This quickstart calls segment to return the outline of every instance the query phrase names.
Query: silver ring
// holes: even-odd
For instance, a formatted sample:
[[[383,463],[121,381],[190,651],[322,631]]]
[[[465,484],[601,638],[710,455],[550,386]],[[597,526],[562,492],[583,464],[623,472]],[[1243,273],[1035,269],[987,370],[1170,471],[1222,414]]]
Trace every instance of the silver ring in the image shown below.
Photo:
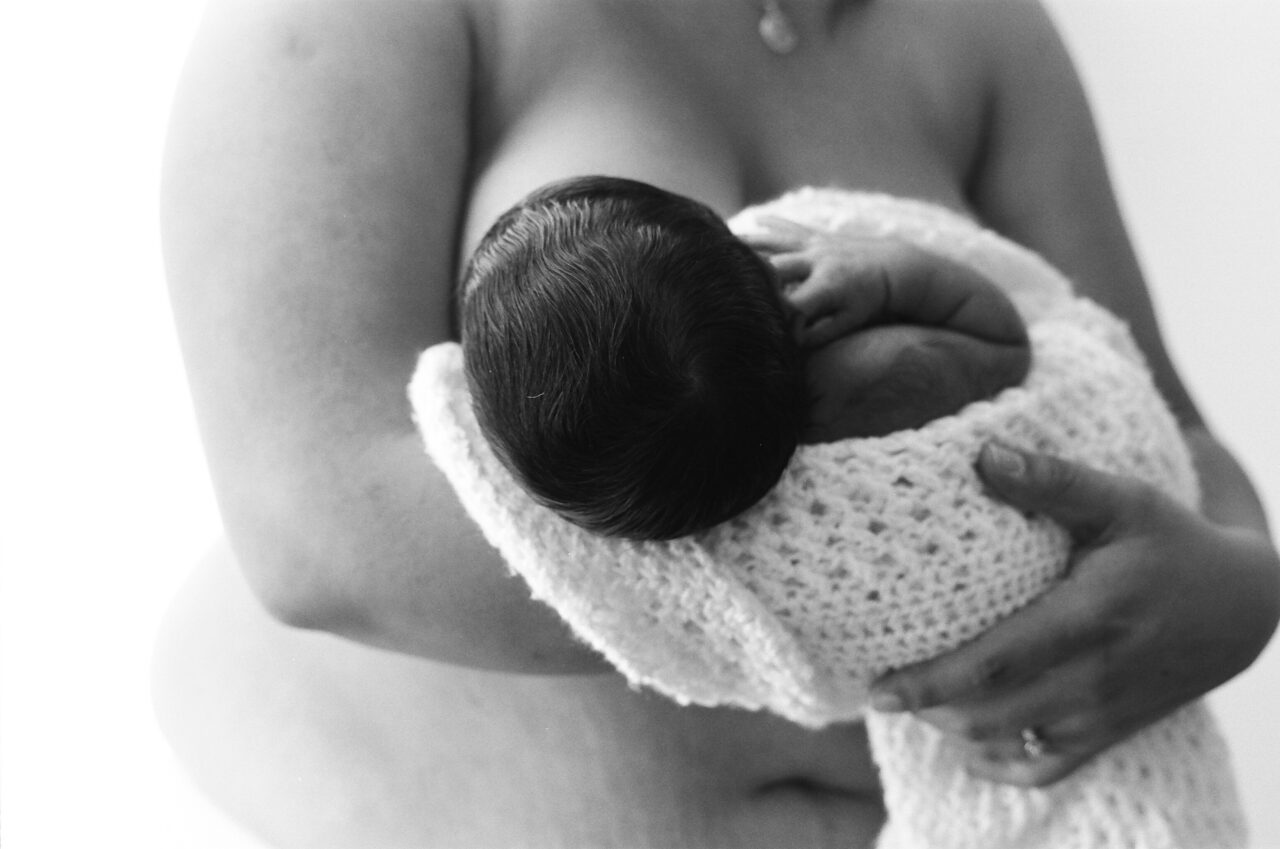
[[[1028,727],[1021,730],[1020,734],[1023,750],[1027,758],[1033,760],[1038,759],[1046,753],[1048,746],[1047,742],[1040,732],[1033,727]]]

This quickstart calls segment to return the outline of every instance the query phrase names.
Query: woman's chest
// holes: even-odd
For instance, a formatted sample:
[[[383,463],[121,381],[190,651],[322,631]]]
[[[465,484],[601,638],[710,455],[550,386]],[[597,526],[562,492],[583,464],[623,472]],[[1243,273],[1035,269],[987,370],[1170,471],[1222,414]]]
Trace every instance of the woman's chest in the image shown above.
[[[745,13],[729,22],[678,9],[670,4],[522,3],[486,28],[480,42],[474,172],[467,249],[495,216],[534,187],[574,174],[607,173],[644,180],[705,201],[724,214],[801,185],[836,185],[931,199],[958,208],[964,207],[964,187],[978,157],[986,96],[982,67],[955,44],[955,16],[947,4],[913,4],[909,20],[897,4],[858,5],[825,29],[809,19],[807,35],[790,55],[775,55],[754,32],[754,17]],[[685,4],[701,13],[722,4]],[[746,13],[754,4],[737,3],[727,8]]]

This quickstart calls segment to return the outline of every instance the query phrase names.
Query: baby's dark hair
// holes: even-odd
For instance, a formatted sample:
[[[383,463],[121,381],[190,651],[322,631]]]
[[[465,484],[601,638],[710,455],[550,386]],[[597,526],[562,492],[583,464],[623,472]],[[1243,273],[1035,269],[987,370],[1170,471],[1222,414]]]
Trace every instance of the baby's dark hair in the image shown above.
[[[801,361],[771,269],[705,205],[640,182],[611,177],[583,177],[555,183],[533,193],[497,220],[475,251],[464,272],[460,292],[462,340],[467,376],[479,425],[498,456],[535,498],[582,527],[603,534],[641,540],[667,539],[703,530],[729,519],[762,498],[779,479],[797,445],[805,422],[806,400]]]

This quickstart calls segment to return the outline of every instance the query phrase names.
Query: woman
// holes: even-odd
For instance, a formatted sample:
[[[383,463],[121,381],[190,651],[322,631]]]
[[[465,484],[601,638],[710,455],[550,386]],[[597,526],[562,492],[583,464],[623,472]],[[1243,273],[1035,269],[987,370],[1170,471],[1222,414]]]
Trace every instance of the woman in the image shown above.
[[[1142,486],[1040,457],[988,458],[982,470],[1001,497],[1064,521],[1080,544],[1071,577],[1049,597],[958,652],[882,682],[880,705],[915,709],[945,729],[974,739],[974,770],[998,780],[1031,785],[1057,780],[1102,748],[1244,669],[1271,636],[1279,610],[1277,557],[1248,480],[1207,431],[1167,359],[1105,172],[1086,102],[1044,10],[1030,3],[521,0],[391,0],[382,3],[234,4],[209,11],[178,96],[166,165],[166,254],[184,351],[231,547],[214,554],[177,602],[157,660],[160,719],[199,781],[232,813],[279,845],[390,846],[868,846],[882,816],[860,726],[807,732],[764,714],[683,708],[629,689],[507,574],[423,456],[403,392],[419,350],[453,334],[449,294],[458,262],[495,216],[531,188],[568,174],[607,173],[641,179],[699,198],[724,214],[801,184],[835,184],[925,198],[972,216],[1047,256],[1093,298],[1129,320],[1196,453],[1206,493],[1204,517],[1189,515]]]

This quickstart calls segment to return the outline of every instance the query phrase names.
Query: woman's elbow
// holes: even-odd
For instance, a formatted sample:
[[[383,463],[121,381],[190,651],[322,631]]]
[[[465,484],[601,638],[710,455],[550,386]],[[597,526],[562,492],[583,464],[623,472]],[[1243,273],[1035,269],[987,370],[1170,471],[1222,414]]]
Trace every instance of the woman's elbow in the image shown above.
[[[266,612],[278,622],[293,628],[341,633],[350,630],[357,618],[356,607],[349,593],[342,591],[341,582],[336,580],[334,567],[313,551],[281,540],[279,536],[256,533],[229,533],[232,547],[249,586]]]
[[[338,602],[334,595],[312,587],[301,587],[287,586],[282,582],[261,581],[250,577],[249,583],[259,601],[267,613],[278,622],[292,628],[340,633],[348,631],[353,620],[347,604]]]

